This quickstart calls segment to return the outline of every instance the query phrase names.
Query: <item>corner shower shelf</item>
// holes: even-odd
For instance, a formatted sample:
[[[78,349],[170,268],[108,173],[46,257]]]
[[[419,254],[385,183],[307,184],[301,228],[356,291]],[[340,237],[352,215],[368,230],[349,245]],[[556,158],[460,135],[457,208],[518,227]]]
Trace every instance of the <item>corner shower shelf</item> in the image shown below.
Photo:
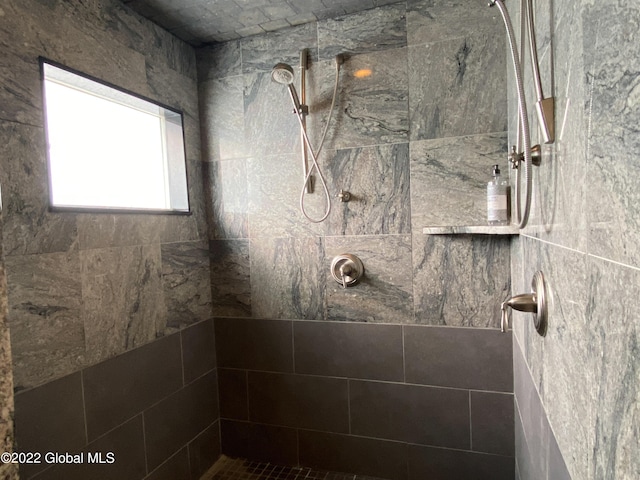
[[[472,234],[495,235],[519,235],[519,229],[517,225],[494,226],[495,225],[477,225],[475,226],[432,226],[423,228],[423,234],[434,235],[453,235]]]

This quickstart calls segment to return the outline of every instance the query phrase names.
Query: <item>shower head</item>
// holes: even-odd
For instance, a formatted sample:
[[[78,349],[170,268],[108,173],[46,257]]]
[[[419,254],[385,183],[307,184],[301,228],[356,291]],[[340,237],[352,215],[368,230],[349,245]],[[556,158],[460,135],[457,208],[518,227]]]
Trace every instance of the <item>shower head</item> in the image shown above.
[[[272,70],[271,75],[272,80],[276,82],[284,85],[288,85],[292,84],[294,77],[294,72],[293,68],[289,65],[284,63],[279,63],[274,66]]]
[[[272,68],[271,77],[274,82],[287,86],[294,106],[295,111],[299,114],[302,112],[302,107],[293,83],[294,77],[294,70],[290,65],[283,63],[278,63]]]

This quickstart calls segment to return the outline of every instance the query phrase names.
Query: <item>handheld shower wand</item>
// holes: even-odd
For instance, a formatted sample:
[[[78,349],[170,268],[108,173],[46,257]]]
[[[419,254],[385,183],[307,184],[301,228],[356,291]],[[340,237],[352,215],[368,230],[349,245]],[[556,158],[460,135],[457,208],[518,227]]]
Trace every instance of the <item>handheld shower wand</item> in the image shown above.
[[[342,55],[336,55],[336,75],[332,101],[327,122],[323,131],[318,149],[314,151],[308,137],[306,125],[306,115],[308,115],[308,107],[306,103],[306,77],[305,72],[308,67],[308,52],[305,48],[300,55],[300,61],[302,73],[301,78],[301,84],[302,100],[298,96],[297,91],[293,85],[294,71],[290,65],[283,63],[276,64],[272,69],[271,76],[273,81],[287,86],[294,108],[294,112],[300,124],[301,130],[304,182],[300,197],[300,208],[303,215],[310,221],[316,223],[324,221],[329,215],[331,208],[331,201],[328,189],[317,160],[325,140],[329,124],[334,108],[336,99],[340,66],[344,60]],[[324,215],[319,219],[313,219],[307,213],[304,205],[305,193],[313,193],[313,181],[312,172],[315,167],[325,195],[326,207]],[[311,155],[312,165],[308,168],[308,161],[307,152]]]
[[[301,123],[301,129],[306,132],[306,115],[308,115],[308,108],[306,104],[306,77],[305,72],[307,68],[307,50],[301,51],[301,67],[302,71],[301,80],[301,85],[302,99],[300,99],[296,90],[293,84],[294,76],[294,70],[290,65],[283,63],[278,63],[273,67],[271,75],[273,81],[287,86],[294,108],[294,113],[296,113]],[[303,172],[307,193],[313,193],[312,176],[307,181],[308,165],[307,146],[304,138],[304,134],[301,132],[303,168]]]

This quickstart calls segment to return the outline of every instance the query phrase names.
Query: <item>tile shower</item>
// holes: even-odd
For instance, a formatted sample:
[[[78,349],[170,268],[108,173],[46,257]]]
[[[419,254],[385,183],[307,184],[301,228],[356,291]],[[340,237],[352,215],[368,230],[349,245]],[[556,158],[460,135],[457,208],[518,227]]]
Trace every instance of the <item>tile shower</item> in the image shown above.
[[[612,17],[588,0],[565,5],[537,2],[543,50],[554,45],[559,106],[568,116],[560,142],[546,152],[549,168],[538,171],[540,189],[531,227],[517,239],[471,236],[423,236],[424,225],[483,223],[485,185],[492,163],[504,164],[508,143],[507,60],[501,19],[482,2],[413,0],[195,51],[115,1],[65,2],[26,1],[1,5],[0,118],[3,246],[8,305],[1,354],[12,352],[17,446],[19,450],[117,451],[116,465],[85,468],[24,466],[20,478],[197,479],[221,453],[288,465],[304,465],[394,479],[457,478],[514,478],[531,478],[632,478],[638,471],[636,425],[637,322],[616,324],[637,302],[632,291],[614,302],[611,284],[637,285],[635,209],[624,200],[633,193],[633,161],[600,173],[622,150],[640,152],[628,125],[638,125],[637,108],[626,109],[607,94],[609,84],[640,68],[630,26],[639,15],[626,0],[612,7],[619,15]],[[185,111],[192,216],[56,214],[47,211],[43,128],[37,56],[41,55]],[[335,206],[327,223],[308,224],[296,211],[301,180],[297,127],[284,89],[268,78],[273,64],[284,61],[295,65],[300,48],[310,48],[309,101],[312,139],[319,137],[332,89],[332,56],[346,52],[337,108],[321,163],[332,191],[349,190],[356,200]],[[515,315],[514,337],[498,333],[499,304],[510,291],[524,291],[535,268],[548,272],[557,300],[547,339],[541,340]],[[345,252],[356,253],[365,263],[366,280],[344,292],[328,275],[332,256]],[[10,374],[2,384],[4,438],[12,442]],[[589,41],[611,31],[627,49],[616,55],[605,42]],[[632,83],[614,83],[633,107]],[[586,206],[586,192],[599,191],[592,213]],[[356,81],[354,71],[370,67],[371,77]],[[5,464],[3,478],[18,478]],[[619,215],[610,216],[606,205],[616,205]],[[627,367],[614,373],[611,361]],[[608,114],[612,105],[622,118]]]
[[[607,6],[589,0],[570,2],[535,1],[543,83],[556,96],[557,142],[543,149],[543,164],[535,174],[536,189],[531,223],[511,246],[513,292],[526,291],[535,270],[543,270],[553,290],[552,322],[544,340],[517,315],[514,326],[514,385],[516,400],[516,455],[520,479],[548,478],[561,479],[631,479],[640,477],[639,407],[638,294],[639,283],[637,173],[640,144],[636,126],[640,120],[640,105],[637,98],[640,57],[638,30],[640,11],[636,2],[624,0]],[[518,18],[517,6],[512,15]]]
[[[469,9],[466,4],[434,6],[431,1],[388,5],[370,11],[198,50],[199,83],[205,168],[208,172],[214,229],[211,240],[212,296],[218,359],[222,451],[228,455],[288,465],[296,464],[386,478],[513,478],[514,462],[512,378],[510,336],[498,333],[499,303],[509,292],[509,239],[471,236],[437,238],[422,235],[424,225],[482,224],[485,213],[484,184],[493,164],[503,162],[506,145],[506,54],[501,27],[490,8],[478,7],[473,32],[460,36],[460,23]],[[308,47],[312,65],[307,75],[310,134],[316,145],[327,118],[334,81],[333,56],[344,53],[337,104],[320,162],[331,192],[348,190],[355,198],[347,203],[336,202],[326,223],[309,224],[297,210],[302,181],[299,132],[286,89],[270,80],[272,67],[281,61],[297,66],[300,49]],[[344,290],[328,273],[332,258],[343,253],[355,254],[365,263],[365,278],[358,286]],[[323,210],[321,193],[306,198],[307,206],[319,215]],[[370,75],[361,79],[355,72],[370,70]]]

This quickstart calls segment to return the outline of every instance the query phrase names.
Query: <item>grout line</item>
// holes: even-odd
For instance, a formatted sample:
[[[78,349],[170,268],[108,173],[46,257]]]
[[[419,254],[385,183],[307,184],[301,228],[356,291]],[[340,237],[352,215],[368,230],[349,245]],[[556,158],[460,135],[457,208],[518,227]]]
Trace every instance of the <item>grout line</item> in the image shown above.
[[[183,330],[181,330],[177,333],[179,333],[180,347],[180,357],[181,365],[182,381],[182,385],[183,389],[186,386],[185,381],[186,380],[185,373],[184,351],[183,342]]]
[[[348,434],[352,434],[352,428],[351,409],[351,391],[350,386],[351,380],[347,380],[347,400],[348,422]]]
[[[329,431],[309,428],[304,428],[285,426],[273,423],[253,422],[235,419],[227,419],[230,421],[237,423],[257,425],[272,427],[278,427],[290,430],[309,432],[342,437],[349,437],[358,439],[373,440],[389,444],[404,445],[432,448],[442,450],[474,453],[474,454],[494,457],[509,458],[514,458],[511,456],[502,454],[479,451],[471,451],[470,449],[449,447],[435,444],[423,444],[407,441],[357,434],[349,434],[342,432]]]
[[[587,256],[602,261],[622,267],[628,268],[636,271],[640,271],[640,267],[637,267],[623,263],[603,257],[589,253]]]
[[[473,422],[472,415],[471,394],[471,390],[469,390],[469,430],[470,450],[474,451],[473,450]]]
[[[526,238],[530,240],[535,241],[557,248],[589,257],[612,264],[638,271],[640,271],[640,267],[638,267],[621,262],[615,260],[590,253],[587,251],[583,251],[579,250],[556,243],[525,233],[521,233],[520,236]]]
[[[300,444],[299,433],[299,429],[296,428],[295,433],[296,431],[296,464],[299,465],[300,465]]]
[[[402,383],[406,384],[406,364],[405,343],[405,327],[403,324],[401,327],[402,352],[403,372],[403,378]]]
[[[89,445],[88,432],[88,424],[87,420],[85,392],[84,381],[84,369],[80,370],[81,390],[83,410],[84,427],[85,439],[85,444]]]
[[[276,322],[295,322],[314,323],[329,324],[352,325],[359,325],[365,328],[374,328],[378,326],[401,326],[430,329],[434,328],[441,329],[474,331],[479,332],[500,332],[500,327],[484,327],[462,326],[434,324],[408,324],[404,322],[364,322],[356,320],[335,320],[288,318],[273,318],[251,317],[230,316],[216,315],[213,319],[230,320],[235,319],[250,320],[259,322],[263,321]]]
[[[249,387],[249,379],[248,374],[249,376],[249,370],[245,370],[245,384],[246,396],[247,400],[246,415],[247,421],[250,421],[250,408]]]
[[[228,370],[250,372],[261,374],[288,376],[313,377],[349,381],[356,381],[387,384],[411,386],[438,389],[472,391],[508,395],[513,395],[514,391],[485,390],[473,387],[445,386],[441,385],[425,384],[406,382],[402,380],[386,380],[329,375],[313,374],[273,371],[250,369],[227,367],[220,367],[221,369]]]
[[[292,367],[293,373],[296,373],[295,351],[295,332],[294,323],[295,322],[291,321],[291,332],[292,360]]]
[[[146,474],[149,474],[149,465],[148,460],[146,432],[145,423],[145,416],[143,411],[141,414],[142,425],[143,445],[144,452],[145,466],[145,470]]]

